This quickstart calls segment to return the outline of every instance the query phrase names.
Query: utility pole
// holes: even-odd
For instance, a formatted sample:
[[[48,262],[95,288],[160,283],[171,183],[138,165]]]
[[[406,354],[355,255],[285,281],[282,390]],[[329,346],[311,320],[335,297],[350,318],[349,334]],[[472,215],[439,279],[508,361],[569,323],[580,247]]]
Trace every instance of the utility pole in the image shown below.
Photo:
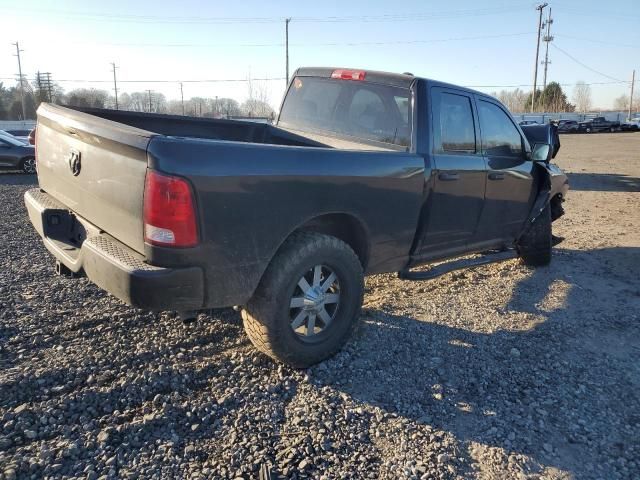
[[[185,113],[185,109],[183,91],[183,84],[184,83],[180,82],[181,101],[182,109],[182,114],[184,117]]]
[[[24,120],[26,120],[26,113],[25,104],[24,91],[23,78],[21,66],[21,61],[20,52],[23,50],[20,50],[18,41],[14,44],[16,47],[16,54],[18,62],[19,74],[19,81],[21,94],[22,118]]]
[[[634,89],[635,79],[635,70],[633,70],[632,75],[631,87],[630,96],[629,107],[628,116],[629,120],[630,120],[632,116],[633,102]]]
[[[291,20],[291,18],[286,18],[285,21],[285,42],[286,64],[286,75],[285,82],[286,80],[286,85],[288,85],[289,79],[289,23]]]
[[[114,89],[115,95],[115,106],[116,110],[119,110],[118,99],[117,81],[116,78],[116,67],[117,69],[115,62],[111,62],[113,74]]]
[[[549,4],[546,2],[535,7],[539,12],[538,31],[537,35],[536,54],[534,68],[534,79],[532,96],[531,105],[531,112],[535,111],[534,110],[536,92],[537,84],[537,78],[539,57],[539,53],[540,41],[542,26],[542,19],[543,9]]]
[[[146,91],[148,91],[149,107],[149,111],[151,114],[152,108],[152,99],[151,92],[153,92],[149,89]]]
[[[550,7],[545,25],[547,29],[546,34],[543,38],[543,40],[546,44],[545,51],[545,60],[541,63],[544,64],[543,91],[546,87],[547,83],[547,76],[548,64],[551,63],[548,58],[549,44],[554,38],[550,33],[550,28],[553,21],[551,14],[551,7]]]

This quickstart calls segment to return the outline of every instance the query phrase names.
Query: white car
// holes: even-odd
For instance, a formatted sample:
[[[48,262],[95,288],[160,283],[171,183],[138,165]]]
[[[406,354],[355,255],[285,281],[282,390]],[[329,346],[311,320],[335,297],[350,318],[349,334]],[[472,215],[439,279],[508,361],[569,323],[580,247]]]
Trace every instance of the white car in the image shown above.
[[[621,125],[622,130],[629,131],[636,131],[640,130],[640,117],[636,116],[628,120]]]

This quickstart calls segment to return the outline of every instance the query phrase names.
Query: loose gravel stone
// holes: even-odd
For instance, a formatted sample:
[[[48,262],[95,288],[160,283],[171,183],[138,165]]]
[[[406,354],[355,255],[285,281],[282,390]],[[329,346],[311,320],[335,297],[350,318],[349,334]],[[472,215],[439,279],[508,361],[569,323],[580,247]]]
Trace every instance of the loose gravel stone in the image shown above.
[[[573,190],[566,205],[567,213],[553,228],[567,240],[556,248],[551,266],[533,270],[513,261],[450,274],[430,282],[401,282],[394,274],[368,277],[361,326],[346,347],[332,359],[301,372],[272,362],[254,350],[243,333],[239,314],[229,309],[201,313],[195,323],[184,324],[171,312],[151,313],[128,307],[85,279],[54,276],[52,258],[27,220],[22,194],[34,185],[35,177],[0,173],[0,476],[5,480],[32,478],[107,480],[115,478],[261,478],[319,478],[424,479],[519,478],[640,479],[640,370],[640,240],[636,230],[640,222],[640,189],[633,182],[640,174],[640,134],[614,135],[564,136],[558,163],[569,170]]]

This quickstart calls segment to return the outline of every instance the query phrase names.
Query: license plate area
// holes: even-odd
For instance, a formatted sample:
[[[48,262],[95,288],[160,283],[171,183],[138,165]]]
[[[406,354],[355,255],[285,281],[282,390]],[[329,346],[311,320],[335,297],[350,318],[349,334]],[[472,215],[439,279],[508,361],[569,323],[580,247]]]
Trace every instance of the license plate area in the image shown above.
[[[84,226],[72,213],[67,210],[59,209],[48,209],[43,212],[43,225],[44,235],[50,239],[70,245],[74,247],[79,248],[87,237],[87,232]]]

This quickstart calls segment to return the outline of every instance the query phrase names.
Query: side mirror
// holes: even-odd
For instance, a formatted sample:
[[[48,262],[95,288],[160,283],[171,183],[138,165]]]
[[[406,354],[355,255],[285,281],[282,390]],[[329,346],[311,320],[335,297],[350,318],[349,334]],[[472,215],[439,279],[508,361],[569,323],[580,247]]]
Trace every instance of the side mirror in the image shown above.
[[[550,144],[540,143],[536,143],[533,147],[531,155],[531,161],[550,162],[552,155],[552,150]]]
[[[550,162],[557,154],[560,148],[560,138],[558,134],[557,126],[550,124],[544,125],[534,125],[522,127],[522,130],[532,148],[530,159],[536,161]]]

